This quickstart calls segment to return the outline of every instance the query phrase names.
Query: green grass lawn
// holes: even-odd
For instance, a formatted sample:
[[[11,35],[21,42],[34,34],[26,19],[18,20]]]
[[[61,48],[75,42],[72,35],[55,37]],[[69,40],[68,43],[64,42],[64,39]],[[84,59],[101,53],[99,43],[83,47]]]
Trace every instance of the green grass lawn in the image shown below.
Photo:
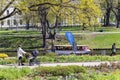
[[[20,31],[12,30],[1,30],[0,33],[0,35],[26,35],[37,34],[41,34],[41,32],[36,30],[18,30]]]
[[[77,44],[82,45],[87,45],[91,48],[111,48],[111,46],[115,41],[117,48],[120,48],[120,33],[110,33],[108,34],[85,34],[75,35],[75,42],[76,40]],[[61,44],[62,45],[69,44],[69,42],[65,39],[67,38],[63,38],[62,37],[61,42],[55,42],[55,44]]]
[[[120,29],[115,27],[116,26],[112,27],[101,27],[103,26],[99,27],[87,27],[86,30],[82,30],[82,27],[78,26],[76,27],[72,26],[74,27],[62,27],[62,31],[61,29],[60,32],[63,33],[67,31],[70,31],[76,33],[82,33],[86,32],[84,33],[93,32],[100,32],[100,30],[103,30],[105,32],[120,32]]]
[[[63,31],[60,31],[60,34],[64,34],[62,38],[59,38],[62,40],[59,42],[55,41],[55,44],[61,44],[66,45],[64,44],[68,44],[70,43],[66,40],[65,35],[64,37],[66,31],[70,31],[74,33],[72,34],[79,33],[86,33],[84,34],[75,35],[75,42],[76,40],[77,44],[82,45],[87,45],[91,48],[111,48],[111,46],[115,41],[117,48],[120,48],[120,33],[116,33],[102,34],[92,34],[89,29],[89,32],[88,30],[84,31],[80,31],[82,30],[78,29],[82,27],[66,27],[61,30]],[[23,47],[26,48],[30,47],[39,46],[42,44],[42,39],[40,37],[36,37],[34,36],[34,38],[29,37],[29,36],[27,37],[21,37],[21,36],[30,35],[30,36],[34,35],[41,35],[41,32],[40,31],[32,30],[21,30],[17,32],[14,30],[4,30],[0,31],[0,45],[1,49],[4,48],[4,49],[7,48],[16,48],[16,47],[19,43],[23,44]],[[111,27],[98,27],[97,26],[96,31],[100,31],[98,30],[103,29],[104,32],[120,32],[120,29],[119,28]],[[51,40],[47,40],[47,43],[46,44],[50,46],[51,46]],[[17,35],[18,35],[22,35],[19,37]],[[17,36],[13,37],[15,35]],[[10,35],[11,35],[11,36],[7,36]]]
[[[90,46],[92,48],[111,48],[111,45],[115,42],[116,43],[118,48],[120,48],[120,34],[118,33],[114,34],[110,33],[112,34],[104,34],[90,35],[86,35],[86,39],[78,40],[77,39],[78,42],[76,43],[81,44],[86,44]]]

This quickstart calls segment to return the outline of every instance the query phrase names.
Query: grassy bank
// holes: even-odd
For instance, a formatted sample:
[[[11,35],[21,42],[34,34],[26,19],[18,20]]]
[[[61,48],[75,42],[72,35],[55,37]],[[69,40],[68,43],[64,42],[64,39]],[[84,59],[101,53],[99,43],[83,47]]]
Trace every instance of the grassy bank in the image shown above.
[[[114,43],[116,43],[117,47],[120,48],[120,34],[118,33],[112,33],[114,34],[110,33],[112,34],[102,34],[94,35],[96,34],[92,35],[87,34],[85,37],[85,39],[79,40],[81,39],[77,40],[78,42],[76,43],[81,44],[86,44],[90,46],[92,48],[111,48],[111,45]]]
[[[20,68],[22,69],[14,68],[4,68],[0,69],[0,80],[19,80],[17,79],[23,80],[20,78],[27,76],[25,75],[30,74],[31,70],[32,69],[26,68]]]
[[[65,62],[93,62],[108,61],[120,61],[120,55],[112,56],[103,56],[99,55],[99,56],[96,55],[92,56],[86,55],[78,56],[74,55],[64,56],[56,56],[48,55],[50,56],[47,55],[45,56],[40,56],[36,58],[36,61],[43,63],[55,63],[60,62],[58,63]],[[4,60],[0,58],[0,65],[1,65],[4,64],[2,65],[9,64],[16,64],[17,62],[17,58],[16,57],[14,58],[5,58]],[[23,59],[24,62],[28,62],[28,59],[24,58]]]
[[[111,46],[115,41],[117,48],[120,48],[120,34],[118,33],[112,33],[98,34],[94,34],[90,33],[88,34],[83,34],[75,35],[75,42],[76,40],[77,44],[82,45],[87,45],[91,48],[111,48]],[[60,37],[61,41],[59,42],[55,42],[55,44],[61,44],[62,45],[69,44],[65,37]]]
[[[100,66],[90,67],[91,66],[87,67],[83,67],[75,65],[71,66],[64,66],[48,67],[40,67],[42,66],[32,69],[30,69],[26,67],[27,68],[15,68],[17,67],[11,68],[4,68],[0,69],[0,80],[119,80],[120,78],[120,65],[119,65],[116,63],[111,63],[111,66],[109,66],[105,63],[106,64],[101,64]]]
[[[19,31],[13,30],[1,30],[0,33],[0,35],[24,35],[37,34],[41,34],[41,31],[33,30],[17,30]]]
[[[17,31],[19,32],[13,31],[0,31],[0,49],[4,50],[7,49],[16,49],[16,48],[18,44],[22,44],[24,49],[25,47],[26,49],[32,47],[40,46],[42,45],[42,41],[41,32],[39,31],[34,31],[28,30],[30,31]],[[77,44],[82,45],[87,45],[91,48],[111,48],[111,46],[115,41],[117,48],[120,48],[120,34],[118,33],[112,33],[98,34],[86,33],[77,35],[73,33],[75,36],[75,42],[76,40]],[[56,36],[58,37],[62,40],[60,41],[56,41],[55,39],[55,44],[60,44],[65,45],[70,43],[66,40],[65,36],[65,33],[63,33],[64,35],[62,36]],[[47,40],[47,43],[45,43],[49,46],[51,46],[51,40]],[[106,29],[107,32],[112,31],[110,28],[108,31],[106,27],[104,30]],[[113,31],[116,31],[116,29],[114,30],[113,28]],[[74,32],[78,32],[80,31],[76,31]],[[61,33],[63,32],[59,32]]]
[[[12,36],[10,36],[4,37],[6,36],[0,37],[1,38],[0,41],[0,49],[3,50],[1,49],[5,50],[7,49],[11,49],[15,50],[20,43],[23,47],[23,48],[27,48],[32,47],[39,46],[43,43],[41,43],[41,38],[39,37],[31,37],[27,36],[29,37],[24,37],[24,34],[23,37],[14,36],[16,37]]]
[[[115,27],[116,26],[106,27],[99,26],[98,28],[98,26],[96,27],[97,26],[91,27],[86,27],[85,30],[84,29],[83,31],[81,26],[64,26],[66,27],[62,27],[62,30],[61,28],[60,32],[64,32],[63,33],[67,31],[77,32],[75,31],[80,32],[100,32],[101,29],[103,32],[120,32],[120,29]]]

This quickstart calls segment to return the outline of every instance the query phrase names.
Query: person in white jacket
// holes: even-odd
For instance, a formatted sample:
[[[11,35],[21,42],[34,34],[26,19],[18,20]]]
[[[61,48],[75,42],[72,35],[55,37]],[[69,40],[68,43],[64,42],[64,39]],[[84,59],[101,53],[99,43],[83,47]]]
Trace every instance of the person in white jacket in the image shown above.
[[[27,54],[26,53],[21,47],[21,45],[19,45],[17,49],[17,51],[18,63],[19,66],[24,65],[22,62],[23,54]]]

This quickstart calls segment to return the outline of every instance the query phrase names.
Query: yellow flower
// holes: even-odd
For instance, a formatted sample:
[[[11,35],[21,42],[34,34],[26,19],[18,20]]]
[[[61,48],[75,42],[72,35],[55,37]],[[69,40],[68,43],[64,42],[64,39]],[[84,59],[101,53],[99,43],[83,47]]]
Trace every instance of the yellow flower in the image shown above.
[[[8,55],[4,53],[0,53],[0,58],[7,58],[8,56]]]

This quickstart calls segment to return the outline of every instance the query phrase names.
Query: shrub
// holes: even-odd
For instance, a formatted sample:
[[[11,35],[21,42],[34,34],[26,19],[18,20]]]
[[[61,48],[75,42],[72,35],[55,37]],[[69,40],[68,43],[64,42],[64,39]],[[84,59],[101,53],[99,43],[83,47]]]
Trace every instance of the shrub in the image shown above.
[[[71,73],[73,73],[72,69],[71,69],[67,66],[60,66],[56,67],[54,72],[54,76],[61,76],[59,75],[63,76],[66,76],[70,74]]]
[[[25,75],[30,73],[31,71],[31,69],[29,68],[19,68],[21,69],[15,68],[1,68],[0,71],[0,80],[14,80],[19,79],[25,76]]]
[[[13,64],[17,62],[17,59],[5,59],[6,64]]]
[[[37,61],[46,62],[54,62],[54,58],[53,57],[43,56],[42,57],[38,57],[37,60]]]
[[[48,53],[45,55],[51,57],[55,58],[57,55],[56,53],[52,52]]]
[[[47,77],[47,80],[58,80],[58,77],[52,76],[51,77]]]
[[[85,73],[86,72],[85,68],[81,66],[69,66],[70,69],[73,69],[74,73],[82,73],[80,72]]]
[[[86,71],[84,67],[76,66],[58,66],[54,67],[39,67],[35,69],[35,73],[34,73],[29,76],[67,76],[73,73],[85,73]]]
[[[15,59],[10,59],[6,58],[8,59],[0,60],[0,64],[4,65],[7,64],[13,64],[17,62],[17,60]]]

